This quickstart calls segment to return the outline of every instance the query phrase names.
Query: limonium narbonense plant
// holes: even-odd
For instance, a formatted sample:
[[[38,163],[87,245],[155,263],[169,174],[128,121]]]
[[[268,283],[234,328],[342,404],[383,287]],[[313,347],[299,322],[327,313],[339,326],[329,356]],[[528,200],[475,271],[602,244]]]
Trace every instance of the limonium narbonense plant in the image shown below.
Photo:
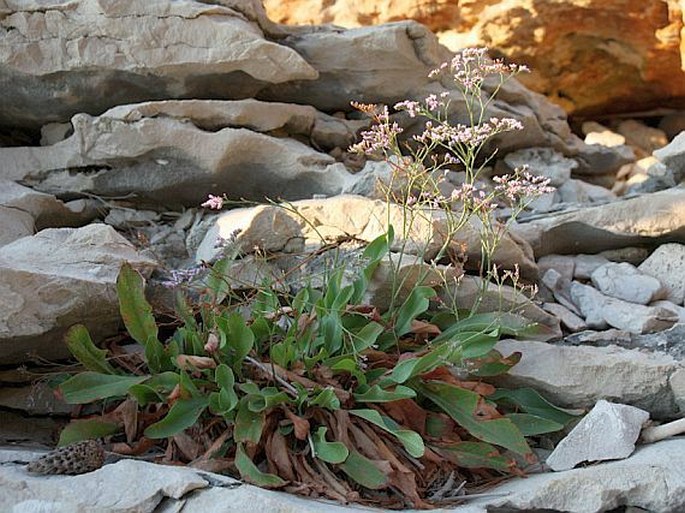
[[[221,258],[212,265],[173,274],[170,285],[179,285],[177,321],[160,329],[145,295],[145,280],[129,265],[123,265],[117,281],[120,312],[131,339],[141,345],[144,351],[113,351],[113,356],[95,346],[85,326],[73,326],[65,338],[70,350],[86,370],[60,383],[61,396],[71,404],[99,403],[91,418],[75,420],[61,433],[60,444],[88,438],[111,437],[126,454],[140,454],[155,443],[165,448],[162,462],[185,463],[231,474],[261,486],[347,502],[358,501],[391,508],[427,508],[460,499],[461,482],[481,485],[500,474],[521,473],[523,464],[536,460],[527,437],[560,430],[573,416],[551,405],[532,389],[500,390],[482,379],[505,373],[520,360],[519,352],[505,357],[494,348],[501,335],[518,336],[527,328],[519,319],[490,314],[462,317],[436,300],[437,294],[430,286],[416,285],[407,296],[385,312],[365,299],[377,269],[392,252],[395,230],[390,224],[386,232],[364,247],[360,269],[348,280],[343,265],[334,265],[321,288],[306,282],[293,289],[275,280],[243,295],[236,294],[229,279],[232,261],[239,256],[236,232],[226,242]],[[416,212],[442,210],[451,222],[447,241],[475,214],[487,227],[483,252],[494,247],[500,228],[491,218],[496,204],[506,200],[523,209],[526,198],[545,191],[546,182],[522,172],[495,180],[492,189],[484,189],[476,182],[483,165],[479,155],[485,144],[500,132],[521,129],[516,120],[483,118],[492,98],[482,95],[482,83],[490,73],[500,77],[500,85],[520,69],[487,60],[483,52],[469,50],[434,72],[452,74],[468,104],[469,125],[451,125],[448,121],[449,94],[432,95],[420,102],[400,102],[395,108],[426,119],[423,132],[412,139],[416,145],[399,143],[400,128],[391,118],[387,107],[360,106],[377,120],[355,149],[388,159],[403,187],[388,187],[388,200],[406,206],[405,229],[409,229]],[[439,173],[457,167],[468,176],[460,188],[446,197],[441,194]],[[227,198],[212,195],[202,206],[222,209]],[[194,294],[183,294],[189,284],[200,289]]]
[[[508,225],[496,221],[493,214],[498,206],[507,205],[510,209],[509,221],[514,220],[536,196],[552,192],[549,179],[529,173],[527,169],[515,169],[513,173],[492,177],[493,185],[486,187],[481,180],[483,171],[497,154],[495,149],[488,150],[495,137],[506,132],[523,130],[522,122],[512,118],[488,117],[488,111],[501,88],[509,79],[528,69],[523,66],[505,64],[501,61],[489,59],[484,48],[471,48],[458,53],[454,58],[431,72],[430,76],[435,78],[450,77],[457,89],[436,94],[430,94],[421,101],[405,100],[394,105],[395,111],[404,111],[410,118],[423,119],[422,131],[402,141],[403,128],[392,117],[387,106],[352,103],[355,107],[369,115],[374,123],[369,130],[362,132],[361,141],[351,147],[351,151],[387,161],[393,168],[392,181],[386,185],[387,200],[407,206],[404,233],[409,231],[416,216],[427,210],[438,210],[446,213],[448,230],[444,237],[444,245],[435,260],[441,258],[458,232],[474,215],[482,221],[481,233],[482,273],[487,275],[493,271],[491,258]],[[450,120],[452,97],[455,92],[461,96],[467,121],[463,123],[454,123]],[[446,197],[441,186],[449,171],[462,171],[463,182]],[[489,92],[484,89],[485,80],[494,80],[494,86]]]

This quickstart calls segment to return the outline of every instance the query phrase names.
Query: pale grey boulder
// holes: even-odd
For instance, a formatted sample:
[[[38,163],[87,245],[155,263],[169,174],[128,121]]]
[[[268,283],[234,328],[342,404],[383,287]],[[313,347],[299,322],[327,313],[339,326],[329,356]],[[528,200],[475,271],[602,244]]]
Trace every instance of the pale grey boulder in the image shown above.
[[[140,254],[134,246],[110,227],[102,224],[94,224],[81,228],[46,229],[33,236],[21,238],[0,248],[0,363],[7,364],[25,361],[30,353],[49,359],[65,358],[69,353],[62,339],[68,328],[77,323],[82,323],[88,327],[95,342],[117,333],[121,326],[115,284],[121,265],[127,261],[147,275],[156,265],[155,261]]]
[[[607,263],[594,270],[591,276],[592,283],[599,291],[608,296],[625,301],[642,305],[646,305],[659,299],[663,299],[665,295],[665,287],[659,279],[644,273],[625,261],[624,263]]]
[[[633,406],[612,403],[601,399],[593,408],[571,431],[565,438],[561,440],[552,453],[546,460],[546,464],[554,471],[568,470],[583,462],[591,462],[620,459],[630,456],[635,449],[635,444],[640,434],[642,427],[649,419],[649,413]]]
[[[262,4],[254,0],[227,2],[223,5],[187,0],[183,1],[139,0],[131,2],[102,2],[97,0],[37,2],[22,0],[4,3],[1,9],[3,16],[0,30],[0,85],[4,93],[0,99],[0,124],[36,129],[49,122],[64,122],[76,113],[85,112],[96,115],[115,105],[164,98],[243,98],[252,96],[269,84],[317,78],[317,72],[295,51],[282,44],[268,40],[261,29],[257,13]]]
[[[496,349],[506,356],[516,351],[523,353],[521,360],[508,374],[497,378],[496,383],[509,388],[520,387],[532,387],[557,404],[568,407],[591,407],[600,399],[620,402],[649,411],[653,418],[667,418],[679,414],[678,401],[682,401],[682,394],[677,397],[669,382],[669,376],[682,368],[682,364],[670,355],[633,349],[626,349],[613,345],[605,347],[582,346],[564,346],[528,340],[507,340],[498,341]]]
[[[666,299],[670,300],[677,305],[682,305],[685,299],[685,245],[674,243],[660,245],[639,267],[639,270],[647,275],[652,276],[660,280],[665,286],[667,293]]]
[[[327,117],[310,107],[281,104],[268,104],[252,100],[231,102],[189,101],[152,102],[136,105],[118,106],[96,117],[78,113],[72,120],[74,135],[51,146],[0,148],[0,159],[6,164],[0,171],[0,176],[10,180],[30,180],[36,189],[53,194],[85,193],[105,197],[127,197],[134,201],[171,205],[199,206],[210,194],[227,196],[235,200],[243,199],[263,201],[265,197],[291,200],[311,197],[315,194],[334,195],[355,183],[355,178],[342,163],[293,138],[270,135],[280,130],[304,137],[316,144],[323,145],[352,140],[352,128],[340,120],[337,132],[319,132],[317,126]]]

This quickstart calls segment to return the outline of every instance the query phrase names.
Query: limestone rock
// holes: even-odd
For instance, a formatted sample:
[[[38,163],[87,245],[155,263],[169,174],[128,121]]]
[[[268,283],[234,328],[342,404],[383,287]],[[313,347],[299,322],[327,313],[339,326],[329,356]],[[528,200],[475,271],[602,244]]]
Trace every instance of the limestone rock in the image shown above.
[[[62,358],[70,354],[61,339],[68,328],[77,323],[87,325],[95,341],[117,333],[120,323],[115,283],[121,264],[126,261],[147,274],[157,263],[141,256],[130,243],[110,227],[102,224],[93,224],[79,229],[64,228],[44,230],[33,236],[21,238],[0,248],[0,363],[5,364],[25,361],[27,353],[35,353],[46,358]]]
[[[577,282],[572,282],[570,290],[571,298],[585,317],[588,327],[594,329],[605,329],[608,325],[633,333],[641,334],[659,331],[669,328],[678,322],[678,316],[673,312],[661,307],[650,307],[624,301],[605,295],[591,287]]]
[[[600,347],[584,346],[570,347],[532,341],[501,340],[496,347],[505,356],[515,351],[522,351],[522,359],[508,374],[497,378],[497,383],[509,387],[534,387],[549,399],[561,405],[571,407],[591,407],[600,399],[632,405],[650,412],[655,419],[672,416],[678,412],[674,391],[670,388],[669,375],[681,368],[677,360],[668,355],[625,349],[615,346]]]
[[[352,195],[340,195],[332,198],[304,200],[291,203],[287,208],[280,206],[260,206],[255,208],[230,211],[221,215],[207,232],[196,254],[196,259],[209,261],[217,256],[216,242],[219,237],[226,239],[239,230],[235,240],[243,251],[250,252],[255,245],[273,251],[290,251],[301,248],[303,244],[312,247],[319,247],[324,241],[351,237],[370,242],[387,231],[388,219],[395,228],[395,243],[391,249],[398,252],[404,245],[404,253],[412,255],[422,255],[428,261],[434,258],[444,243],[444,234],[448,232],[444,213],[429,212],[417,216],[409,232],[403,236],[401,232],[405,217],[403,207],[385,202]],[[526,243],[506,234],[492,258],[503,269],[513,269],[513,265],[518,265],[523,276],[536,277],[537,270],[532,253]],[[479,220],[473,217],[453,238],[453,242],[465,244],[468,264],[477,265],[480,260]]]
[[[266,39],[258,20],[249,18],[249,9],[257,10],[256,1],[226,2],[220,5],[191,1],[167,2],[158,1],[108,2],[86,0],[76,3],[61,1],[47,3],[21,2],[5,3],[2,12],[0,55],[0,84],[5,92],[0,99],[0,124],[36,128],[50,121],[66,121],[76,113],[85,112],[96,115],[115,105],[162,98],[215,98],[232,99],[250,97],[269,84],[295,80],[309,80],[317,77],[317,73],[295,50]]]
[[[123,460],[114,464],[106,465],[91,473],[74,476],[55,476],[48,478],[28,475],[24,469],[4,467],[0,475],[0,485],[7,493],[0,495],[0,508],[4,511],[44,511],[47,507],[51,511],[89,511],[129,513],[138,512],[151,513],[165,498],[179,499],[194,490],[205,488],[210,484],[195,471],[191,469],[157,465],[135,460]]]
[[[510,172],[517,168],[528,167],[530,173],[550,179],[550,185],[554,187],[559,187],[565,183],[570,179],[572,171],[578,167],[578,163],[571,159],[566,158],[561,154],[550,148],[528,148],[507,154],[500,162],[509,169],[501,169],[502,172]]]
[[[665,285],[667,292],[667,299],[678,305],[682,305],[685,299],[685,245],[672,243],[659,246],[639,267],[640,271],[648,275],[656,278]]]
[[[578,316],[568,308],[558,303],[543,303],[542,308],[556,317],[560,320],[561,324],[565,326],[570,332],[578,332],[587,329],[587,325],[583,319]]]
[[[625,301],[645,305],[664,297],[664,286],[658,279],[643,273],[629,263],[607,263],[595,270],[591,276],[593,285],[605,295]]]
[[[196,206],[207,199],[208,194],[226,194],[231,198],[261,200],[265,197],[291,199],[310,197],[314,194],[338,194],[355,179],[340,162],[292,138],[273,137],[269,132],[282,129],[291,130],[294,135],[305,134],[317,140],[316,123],[325,117],[308,107],[264,103],[255,101],[219,102],[189,100],[160,102],[115,107],[98,117],[78,113],[72,120],[75,134],[54,146],[0,148],[0,160],[6,163],[0,174],[10,180],[30,179],[37,189],[54,193],[89,193],[107,197],[132,194],[136,198],[164,204]],[[340,134],[351,138],[351,129]]]
[[[664,240],[685,242],[685,187],[676,187],[671,189],[605,204],[554,214],[513,225],[512,230],[531,244],[537,257],[554,253],[561,254],[596,253],[606,250],[641,244],[654,243]],[[658,211],[658,216],[652,215]]]
[[[635,449],[635,444],[640,434],[643,425],[649,418],[649,413],[636,407],[611,403],[601,399],[593,408],[556,447],[550,456],[546,459],[546,464],[555,471],[568,470],[585,461],[590,462],[627,458]]]
[[[608,259],[600,255],[579,254],[574,257],[575,265],[573,278],[584,280],[589,280],[593,272],[598,268],[610,262]]]
[[[654,152],[654,156],[673,172],[674,181],[677,183],[681,182],[685,177],[685,130],[678,135],[666,146]]]

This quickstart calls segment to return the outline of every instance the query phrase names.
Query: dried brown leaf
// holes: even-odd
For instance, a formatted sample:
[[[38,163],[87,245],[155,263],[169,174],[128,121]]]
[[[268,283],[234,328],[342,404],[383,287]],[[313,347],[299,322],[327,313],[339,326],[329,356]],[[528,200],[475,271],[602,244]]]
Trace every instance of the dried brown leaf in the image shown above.
[[[190,371],[194,370],[211,369],[216,368],[217,364],[215,360],[209,357],[179,354],[176,359],[178,366],[182,369]]]
[[[275,474],[284,479],[291,481],[295,481],[295,474],[289,456],[289,449],[284,436],[276,429],[267,438],[265,446],[265,454],[271,468],[270,472]]]
[[[295,436],[297,439],[302,441],[306,440],[309,434],[310,430],[310,424],[308,420],[298,416],[289,410],[288,408],[284,408],[284,411],[289,420],[292,422]]]

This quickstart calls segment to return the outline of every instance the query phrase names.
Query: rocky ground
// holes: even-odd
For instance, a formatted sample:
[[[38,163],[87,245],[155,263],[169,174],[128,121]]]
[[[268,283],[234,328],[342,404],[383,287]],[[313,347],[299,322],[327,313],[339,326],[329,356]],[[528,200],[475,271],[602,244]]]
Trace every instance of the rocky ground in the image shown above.
[[[369,242],[383,232],[387,209],[377,186],[391,173],[388,164],[352,156],[345,151],[368,123],[350,107],[350,101],[393,103],[437,93],[456,94],[449,84],[427,78],[428,72],[451,55],[427,27],[412,21],[349,29],[332,26],[290,27],[270,22],[260,1],[236,0],[122,3],[87,0],[41,4],[25,0],[0,4],[0,331],[0,445],[1,511],[362,511],[258,489],[218,475],[124,459],[79,477],[38,477],[27,474],[21,464],[34,456],[18,447],[29,444],[51,447],[73,408],[59,401],[47,384],[52,362],[69,356],[62,336],[74,323],[84,323],[98,342],[122,330],[114,284],[122,262],[129,262],[149,278],[150,295],[161,308],[169,301],[163,286],[177,271],[217,257],[216,238],[240,231],[236,241],[243,255],[230,271],[242,288],[256,284],[265,276],[282,275],[293,259],[320,246],[320,234]],[[685,189],[685,111],[651,112],[646,118],[614,117],[582,123],[572,132],[563,109],[514,80],[507,83],[491,109],[493,115],[507,115],[523,122],[524,131],[502,135],[491,173],[505,173],[523,164],[551,179],[556,191],[538,199],[513,227],[493,258],[504,269],[520,268],[523,279],[540,287],[533,301],[505,285],[485,298],[480,308],[516,308],[543,328],[536,340],[500,340],[499,351],[524,355],[502,384],[534,387],[559,405],[590,410],[604,400],[636,409],[602,411],[575,447],[599,447],[574,463],[555,455],[559,470],[505,483],[454,511],[676,512],[685,510],[685,439],[676,438],[632,448],[646,417],[662,423],[682,418],[685,407]],[[253,205],[219,214],[199,206],[211,193],[251,201]],[[466,278],[457,296],[465,308],[475,304],[476,276]],[[673,88],[685,82],[665,56],[658,72],[673,76]],[[415,238],[436,242],[439,231],[429,222]],[[575,108],[592,112],[609,102],[596,105],[574,96]],[[255,247],[278,256],[264,265],[255,257]],[[639,94],[644,83],[616,92],[616,98]],[[292,201],[289,211],[267,203],[265,198]],[[462,235],[468,249],[478,246],[473,230]],[[566,471],[583,460],[615,460]],[[396,119],[411,131],[413,120],[398,114]],[[374,301],[382,303],[384,289],[379,285]],[[458,187],[457,173],[444,186]],[[661,19],[663,7],[646,20]],[[458,101],[451,114],[460,116]]]

